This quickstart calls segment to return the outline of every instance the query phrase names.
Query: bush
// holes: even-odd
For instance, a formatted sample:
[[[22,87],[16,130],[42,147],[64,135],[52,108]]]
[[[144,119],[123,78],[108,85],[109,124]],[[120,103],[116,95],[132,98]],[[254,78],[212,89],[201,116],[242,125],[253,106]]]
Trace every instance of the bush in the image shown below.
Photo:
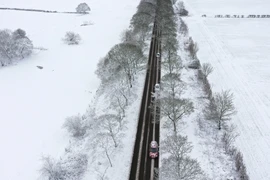
[[[81,13],[86,13],[86,12],[91,10],[89,6],[85,3],[81,3],[77,6],[76,11],[76,12]]]
[[[26,32],[22,29],[18,29],[13,32],[7,29],[3,30],[0,30],[0,62],[1,66],[5,66],[9,64],[14,60],[22,59],[30,55],[31,55],[33,49],[33,45],[31,40],[26,36]]]
[[[69,45],[78,45],[81,40],[81,39],[80,35],[73,32],[67,32],[64,39],[63,39],[65,43],[67,43]]]
[[[72,134],[73,137],[79,137],[84,136],[86,132],[88,127],[86,119],[81,117],[80,115],[75,115],[77,116],[73,116],[66,118],[65,124],[64,122],[63,127],[64,128],[66,128],[68,132]]]
[[[41,175],[44,177],[48,178],[50,180],[64,180],[65,178],[66,172],[62,166],[62,164],[54,159],[48,156],[46,157],[42,157],[43,164],[40,170]]]

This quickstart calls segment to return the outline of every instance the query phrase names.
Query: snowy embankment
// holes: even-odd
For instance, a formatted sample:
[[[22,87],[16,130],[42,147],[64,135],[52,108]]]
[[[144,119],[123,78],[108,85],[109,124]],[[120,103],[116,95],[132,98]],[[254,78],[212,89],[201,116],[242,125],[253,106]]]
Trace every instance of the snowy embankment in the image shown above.
[[[199,17],[203,14],[210,15],[221,14],[267,14],[270,4],[266,0],[256,1],[211,1],[201,2],[194,0],[185,4],[190,13],[190,17],[184,19],[188,25],[190,34],[198,44],[200,49],[198,55],[201,62],[209,62],[214,68],[214,73],[208,77],[214,92],[219,92],[222,90],[231,89],[235,98],[234,102],[238,112],[232,120],[233,124],[237,125],[237,129],[240,135],[236,141],[236,145],[243,154],[248,173],[251,180],[255,180],[259,179],[266,180],[270,179],[270,171],[269,173],[270,161],[269,151],[270,149],[270,125],[269,121],[270,115],[270,77],[268,60],[270,56],[269,52],[270,48],[269,24],[268,19],[216,19]]]
[[[99,85],[99,81],[94,73],[96,69],[96,65],[100,58],[104,56],[113,45],[119,42],[119,35],[123,29],[128,27],[130,19],[139,1],[133,0],[128,1],[120,0],[109,2],[95,0],[88,3],[92,10],[89,15],[51,14],[34,13],[30,12],[0,11],[0,29],[7,28],[13,30],[20,28],[24,29],[31,40],[32,40],[35,47],[42,47],[48,50],[43,51],[36,51],[31,57],[11,66],[0,69],[0,107],[1,111],[0,118],[0,134],[1,148],[0,152],[1,166],[1,170],[0,179],[20,180],[32,180],[37,179],[39,175],[40,161],[42,155],[50,154],[54,157],[59,157],[68,143],[68,138],[62,129],[63,122],[67,116],[84,113],[92,99]],[[64,11],[73,11],[80,1],[67,2],[65,1],[41,1],[37,2],[23,1],[5,1],[0,3],[0,6],[11,7],[49,9]],[[69,46],[63,43],[62,39],[67,31],[73,31],[80,34],[82,38],[81,44],[77,46]],[[93,25],[84,27],[80,26],[86,21],[91,21]],[[39,69],[35,66],[42,66],[44,69]]]

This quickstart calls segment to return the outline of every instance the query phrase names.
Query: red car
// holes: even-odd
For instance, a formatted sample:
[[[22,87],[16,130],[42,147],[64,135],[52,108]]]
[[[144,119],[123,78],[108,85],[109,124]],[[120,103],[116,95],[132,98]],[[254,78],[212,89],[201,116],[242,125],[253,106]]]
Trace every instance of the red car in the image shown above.
[[[151,141],[150,146],[149,152],[150,150],[149,155],[152,159],[153,159],[157,157],[158,157],[158,143],[155,141]]]

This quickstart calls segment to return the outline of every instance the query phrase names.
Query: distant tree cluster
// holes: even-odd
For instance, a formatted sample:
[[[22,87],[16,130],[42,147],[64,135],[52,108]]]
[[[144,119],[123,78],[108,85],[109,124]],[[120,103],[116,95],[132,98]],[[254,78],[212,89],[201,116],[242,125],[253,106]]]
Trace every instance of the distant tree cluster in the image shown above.
[[[5,29],[4,30],[0,30],[0,64],[1,66],[5,66],[12,63],[15,60],[20,60],[30,56],[33,50],[33,45],[31,40],[26,36],[26,32],[22,29],[18,29],[13,32],[11,30]]]

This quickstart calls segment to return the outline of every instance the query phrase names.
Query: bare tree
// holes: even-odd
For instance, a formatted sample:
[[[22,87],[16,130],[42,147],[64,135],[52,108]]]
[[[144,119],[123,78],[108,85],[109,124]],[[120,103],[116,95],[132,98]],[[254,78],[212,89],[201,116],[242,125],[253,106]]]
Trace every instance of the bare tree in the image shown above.
[[[168,73],[163,76],[161,80],[162,86],[164,90],[164,94],[165,92],[169,92],[169,96],[170,95],[173,97],[180,97],[180,96],[184,89],[184,84],[181,80],[180,76],[182,76],[178,73]]]
[[[211,64],[209,63],[203,63],[202,66],[202,71],[206,79],[208,76],[208,75],[212,73],[213,72],[213,68]]]
[[[196,160],[192,159],[187,155],[192,151],[192,147],[191,143],[187,141],[187,137],[185,137],[178,135],[173,135],[171,136],[167,136],[163,142],[161,144],[163,148],[162,149],[163,153],[167,153],[170,155],[168,158],[164,158],[162,161],[161,174],[162,179],[171,180],[181,179],[184,180],[196,180],[200,179],[203,174],[199,164]]]
[[[89,127],[88,124],[87,119],[79,115],[75,115],[77,116],[73,116],[66,118],[64,125],[63,123],[63,128],[66,128],[68,132],[72,134],[73,137],[80,137],[84,136],[86,132]]]
[[[235,141],[235,140],[239,134],[237,133],[236,132],[236,126],[231,125],[230,127],[226,128],[226,129],[222,136],[222,140],[224,144],[224,146],[225,152],[229,153],[233,146],[233,144]]]
[[[177,133],[177,127],[178,123],[182,118],[184,115],[188,115],[192,113],[194,110],[193,103],[188,99],[180,99],[170,96],[166,97],[165,97],[160,100],[161,102],[161,115],[169,119],[170,121],[173,125],[174,133]]]
[[[217,113],[218,125],[219,131],[221,128],[221,123],[225,121],[230,120],[232,115],[234,115],[236,112],[235,105],[234,107],[233,100],[233,93],[232,93],[228,90],[226,91],[222,91],[221,93],[217,93],[214,97],[214,102],[217,108]]]
[[[103,171],[105,172],[100,172],[99,168],[96,168],[96,172],[98,173],[98,180],[109,180],[109,179],[106,175],[106,173],[108,169],[110,166],[106,167],[107,168]]]
[[[82,13],[86,13],[86,12],[91,10],[87,3],[81,3],[77,6],[76,11],[77,12]]]
[[[217,121],[218,125],[218,129],[221,130],[222,123],[223,123],[226,121],[230,120],[232,115],[236,114],[236,109],[233,103],[233,93],[231,93],[228,89],[227,91],[223,91],[220,93],[216,93],[213,98],[208,104],[206,109],[205,112],[205,117],[208,119],[212,119]]]
[[[65,180],[66,171],[65,171],[60,162],[58,162],[54,159],[49,156],[45,157],[42,157],[42,160],[43,164],[40,170],[41,175],[44,177],[48,178],[50,180]]]
[[[145,58],[143,54],[142,49],[136,45],[128,43],[122,43],[117,45],[116,45],[112,48],[108,54],[108,63],[109,65],[114,64],[114,70],[117,71],[123,71],[126,76],[127,81],[131,88],[132,86],[132,81],[134,80],[134,76],[140,69],[141,64]]]
[[[63,41],[69,45],[78,45],[81,40],[81,39],[80,35],[73,32],[66,32],[66,34],[63,40]]]
[[[191,159],[191,158],[187,156],[182,158],[179,162],[171,156],[168,158],[164,158],[162,161],[162,163],[160,179],[173,180],[199,180],[203,178],[203,172],[201,169],[200,165],[197,160]]]
[[[62,166],[66,171],[65,180],[68,180],[81,179],[86,171],[87,171],[88,162],[88,158],[87,154],[83,153],[76,153],[72,152],[74,153],[68,153],[67,157],[64,157],[64,159],[62,159]]]
[[[136,43],[136,38],[134,33],[131,29],[127,29],[123,31],[121,35],[121,41],[124,43],[131,43],[136,44],[137,42]]]
[[[115,148],[118,147],[119,143],[120,143],[120,139],[122,136],[121,130],[123,129],[123,124],[120,122],[122,122],[119,116],[112,114],[106,114],[98,117],[99,121],[101,121],[100,128],[101,128],[100,132],[101,130],[100,134],[102,134],[106,136],[110,137],[113,142]]]
[[[102,155],[103,158],[104,154],[105,154],[107,160],[108,160],[110,168],[111,167],[113,167],[113,163],[111,159],[111,155],[114,153],[115,147],[110,139],[110,137],[102,133],[99,133],[95,140],[93,141],[96,147],[98,147],[102,149],[103,150]]]
[[[138,7],[137,6],[137,11],[133,16],[130,23],[130,27],[131,27],[134,33],[134,34],[138,34],[139,38],[139,41],[143,42],[147,39],[146,38],[150,33],[154,23],[154,21],[156,10],[156,0],[150,0],[146,1],[141,1]]]

